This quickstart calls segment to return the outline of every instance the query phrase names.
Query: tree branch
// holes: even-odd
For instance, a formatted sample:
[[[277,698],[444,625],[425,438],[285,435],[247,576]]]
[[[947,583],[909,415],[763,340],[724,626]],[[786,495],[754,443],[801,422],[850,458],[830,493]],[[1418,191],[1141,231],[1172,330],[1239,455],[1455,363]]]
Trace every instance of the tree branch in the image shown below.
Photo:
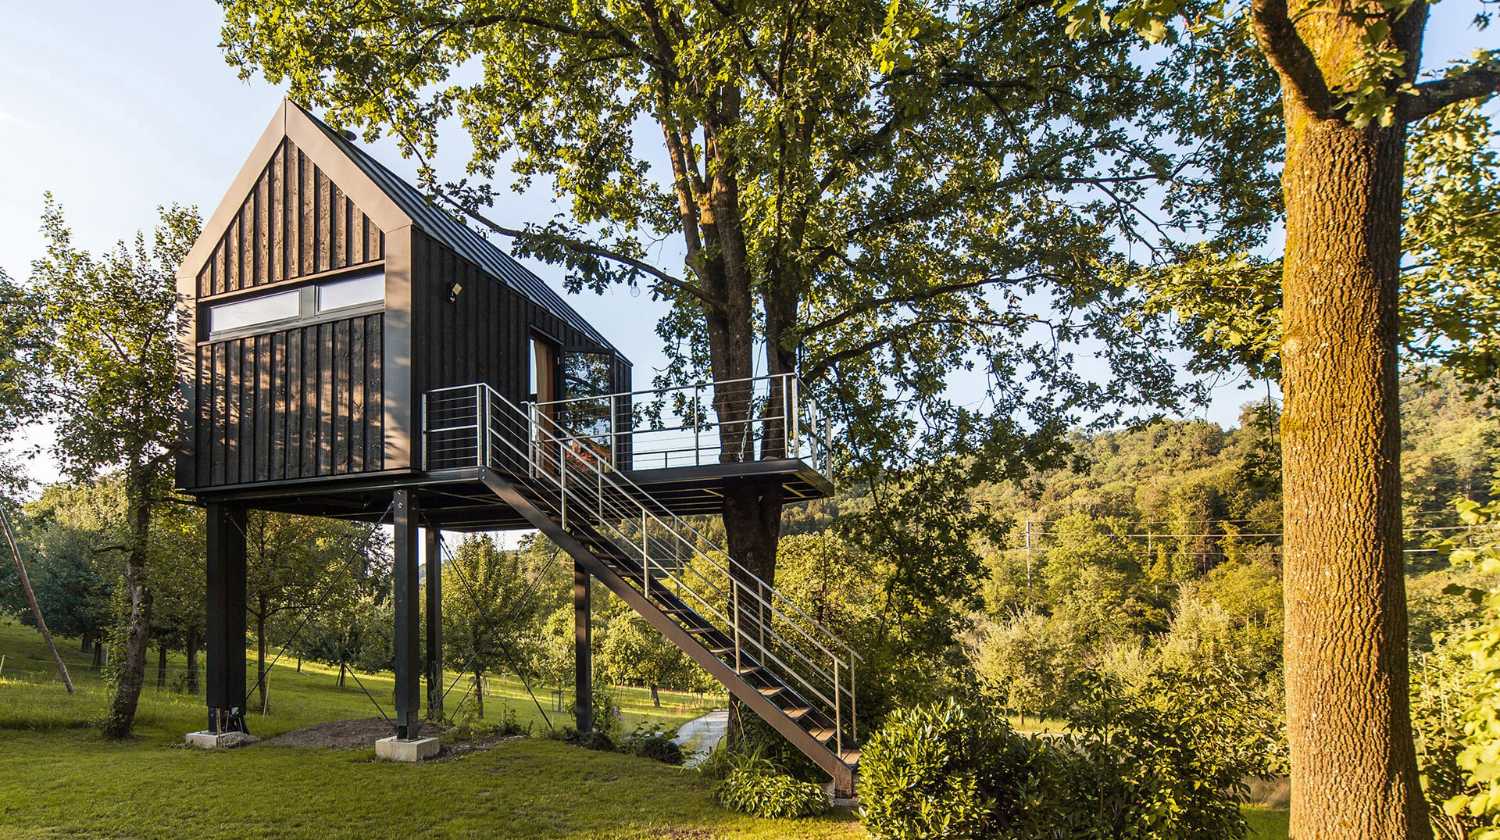
[[[1472,99],[1487,98],[1500,92],[1500,60],[1492,60],[1485,63],[1477,63],[1445,78],[1426,82],[1415,86],[1415,92],[1403,95],[1399,104],[1399,115],[1403,121],[1409,123],[1418,121],[1451,104]]]
[[[666,273],[648,263],[595,244],[553,234],[543,234],[563,247],[576,253],[599,257],[616,262],[651,276],[659,284],[694,297],[716,311],[723,311],[722,303],[708,294],[705,290]],[[538,235],[522,230],[503,226],[475,210],[445,195],[442,200],[496,233],[513,238],[519,238]]]
[[[1332,95],[1311,51],[1302,40],[1289,16],[1286,0],[1252,0],[1252,22],[1257,39],[1268,60],[1282,80],[1285,93],[1301,107],[1322,118],[1333,116]]]

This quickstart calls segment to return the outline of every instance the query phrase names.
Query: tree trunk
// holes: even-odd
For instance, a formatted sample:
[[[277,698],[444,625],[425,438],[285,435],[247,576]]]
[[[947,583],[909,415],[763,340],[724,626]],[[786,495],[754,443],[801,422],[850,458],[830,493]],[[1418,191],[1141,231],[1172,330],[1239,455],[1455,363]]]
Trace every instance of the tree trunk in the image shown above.
[[[265,630],[266,626],[267,599],[263,593],[257,597],[259,609],[256,614],[257,663],[257,673],[258,699],[264,715],[267,707],[266,666],[266,656],[267,650]]]
[[[478,717],[482,720],[485,716],[483,680],[483,676],[481,671],[477,670],[474,673],[474,687],[477,706]]]
[[[659,695],[659,687],[654,683],[649,685],[650,692],[654,707],[659,708],[661,705]]]
[[[102,668],[105,663],[106,646],[97,640],[93,647],[92,653],[91,666],[96,670]]]
[[[345,678],[346,668],[345,664],[342,660],[339,664],[339,669],[337,681],[337,686],[340,690],[345,688]]]
[[[159,643],[158,648],[157,678],[156,685],[157,689],[165,689],[167,681],[168,659],[168,649],[166,643]]]
[[[1417,775],[1408,704],[1407,628],[1401,532],[1397,344],[1398,278],[1404,132],[1402,127],[1358,129],[1338,117],[1318,118],[1287,98],[1287,155],[1282,184],[1287,206],[1282,358],[1285,407],[1282,422],[1284,493],[1287,711],[1293,785],[1290,836],[1323,840],[1431,837]]]
[[[92,636],[88,633],[84,633],[81,637],[80,648],[81,652],[86,653],[90,653],[92,650]]]
[[[199,641],[198,630],[196,626],[189,628],[185,645],[186,665],[186,672],[185,689],[188,694],[196,696],[198,692],[198,668],[197,661]]]
[[[8,518],[0,508],[0,521],[14,564],[18,579],[38,630],[41,634],[69,694],[75,692],[73,683],[51,633],[46,624],[10,526]]]
[[[130,536],[124,579],[128,613],[125,618],[123,653],[124,658],[117,670],[117,680],[109,711],[103,725],[105,737],[122,738],[130,734],[144,680],[144,672],[149,634],[151,595],[147,585],[147,540],[150,524],[150,504],[148,500],[149,482],[138,463],[133,463],[126,472],[127,524]]]

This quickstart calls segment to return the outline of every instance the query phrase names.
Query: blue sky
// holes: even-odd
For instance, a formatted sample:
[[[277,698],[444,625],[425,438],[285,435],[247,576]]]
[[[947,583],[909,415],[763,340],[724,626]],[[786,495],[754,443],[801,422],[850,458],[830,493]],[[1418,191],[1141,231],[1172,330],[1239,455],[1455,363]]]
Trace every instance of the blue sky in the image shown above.
[[[99,250],[153,222],[155,206],[172,201],[198,205],[205,216],[211,213],[283,94],[260,80],[240,81],[219,51],[219,7],[209,2],[104,3],[51,0],[11,5],[0,33],[0,174],[0,267],[22,278],[41,249],[38,221],[43,191],[50,190],[60,199],[81,246]],[[605,296],[570,296],[571,303],[636,363],[637,382],[645,383],[662,357],[653,328],[660,306],[619,289]],[[1474,0],[1449,0],[1436,8],[1423,65],[1432,67],[1463,56],[1495,39],[1467,25],[1478,5]],[[511,225],[544,220],[559,212],[544,184],[497,207],[496,216]],[[1264,391],[1244,391],[1225,385],[1204,416],[1222,423],[1233,422],[1240,405]],[[461,172],[465,143],[454,137],[436,161],[441,174]],[[384,142],[374,152],[399,173],[410,176],[415,168]],[[56,467],[45,453],[28,465],[34,479],[55,480]],[[954,381],[960,402],[979,398],[978,385],[961,377]],[[549,266],[532,263],[532,268],[556,286],[561,274]],[[46,444],[49,432],[40,429],[33,439]]]

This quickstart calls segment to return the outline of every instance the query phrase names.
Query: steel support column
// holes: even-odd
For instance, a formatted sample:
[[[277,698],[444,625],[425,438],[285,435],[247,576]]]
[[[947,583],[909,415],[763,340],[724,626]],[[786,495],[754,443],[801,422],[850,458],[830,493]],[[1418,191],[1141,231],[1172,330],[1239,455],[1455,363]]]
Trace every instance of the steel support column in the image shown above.
[[[210,733],[246,731],[243,709],[246,691],[246,511],[243,506],[217,503],[207,505],[206,542],[206,698]]]
[[[589,732],[592,728],[591,600],[590,593],[590,575],[575,559],[573,579],[573,598],[575,617],[575,702],[576,726],[579,732]]]
[[[439,528],[429,525],[425,530],[425,591],[427,718],[432,721],[440,721],[443,716],[443,694],[444,690],[442,624],[442,536]]]
[[[409,489],[396,489],[393,495],[394,551],[394,600],[395,696],[397,736],[404,739],[417,739],[420,728],[420,615],[416,507],[415,495]]]

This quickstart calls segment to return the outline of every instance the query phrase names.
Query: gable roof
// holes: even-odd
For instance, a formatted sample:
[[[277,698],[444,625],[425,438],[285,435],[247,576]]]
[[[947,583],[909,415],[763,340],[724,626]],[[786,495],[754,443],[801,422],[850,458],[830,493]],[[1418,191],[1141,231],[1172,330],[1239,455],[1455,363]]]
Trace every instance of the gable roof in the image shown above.
[[[605,348],[615,352],[614,346],[592,325],[579,314],[543,280],[483,236],[436,205],[412,185],[392,172],[358,145],[288,99],[288,104],[302,113],[389,198],[412,222],[429,236],[447,246],[523,296],[543,307]]]

